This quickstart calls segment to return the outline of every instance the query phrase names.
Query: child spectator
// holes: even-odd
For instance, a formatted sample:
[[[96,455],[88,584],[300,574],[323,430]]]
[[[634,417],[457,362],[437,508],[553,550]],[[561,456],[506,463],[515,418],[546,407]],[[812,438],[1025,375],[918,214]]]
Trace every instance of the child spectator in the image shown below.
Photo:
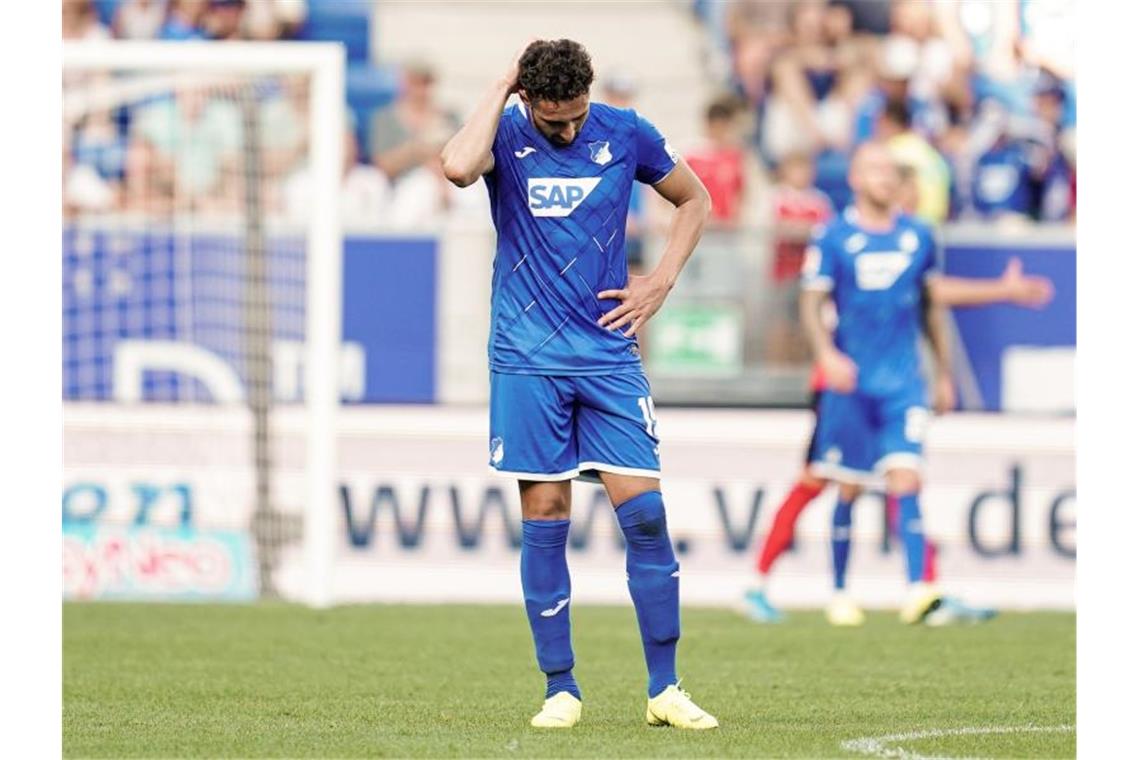
[[[739,100],[733,96],[721,96],[711,102],[706,110],[704,141],[686,154],[685,159],[709,192],[712,201],[711,224],[724,227],[736,227],[740,222],[741,210],[746,189],[745,152],[740,124],[741,105]]]
[[[774,242],[771,275],[773,309],[768,320],[768,360],[776,362],[792,362],[807,359],[806,345],[798,333],[798,279],[802,268],[806,244],[814,227],[829,220],[833,213],[831,202],[825,194],[813,186],[815,178],[815,167],[811,156],[805,153],[791,153],[778,165],[777,184],[773,191],[772,224]]]

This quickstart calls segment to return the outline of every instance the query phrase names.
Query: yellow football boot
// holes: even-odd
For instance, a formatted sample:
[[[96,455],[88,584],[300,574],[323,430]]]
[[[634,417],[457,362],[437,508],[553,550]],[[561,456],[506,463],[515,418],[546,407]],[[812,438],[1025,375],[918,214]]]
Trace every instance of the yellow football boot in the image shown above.
[[[865,621],[865,614],[853,600],[845,594],[837,594],[828,605],[825,612],[827,621],[833,626],[846,627],[855,627],[863,625]]]
[[[899,614],[901,622],[908,624],[916,624],[921,622],[932,612],[938,609],[941,603],[941,594],[935,587],[928,583],[914,583],[909,591],[907,600]]]
[[[581,718],[582,702],[567,691],[562,691],[545,700],[542,710],[531,719],[531,726],[538,728],[568,728],[574,726]]]
[[[654,726],[669,725],[685,729],[708,729],[717,728],[719,724],[716,718],[704,711],[691,700],[689,693],[679,689],[677,685],[670,685],[657,696],[648,700],[646,717],[649,725]]]

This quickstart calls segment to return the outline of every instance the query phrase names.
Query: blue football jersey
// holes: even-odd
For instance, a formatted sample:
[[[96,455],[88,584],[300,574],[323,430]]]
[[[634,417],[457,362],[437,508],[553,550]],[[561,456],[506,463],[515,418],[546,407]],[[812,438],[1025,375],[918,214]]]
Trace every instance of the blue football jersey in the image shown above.
[[[858,391],[872,395],[889,395],[923,382],[918,345],[922,324],[922,298],[925,277],[939,271],[937,246],[930,228],[914,217],[903,215],[897,217],[891,230],[883,232],[868,231],[857,224],[854,208],[849,207],[843,214],[817,231],[806,253],[803,274],[803,288],[830,291],[839,317],[834,338],[837,348],[852,358],[858,367]]]
[[[627,285],[625,226],[634,181],[656,185],[671,172],[678,158],[655,127],[634,111],[592,102],[581,132],[568,147],[553,146],[531,123],[522,102],[504,110],[493,144],[494,168],[486,177],[493,221],[499,236],[493,270],[489,357],[492,371],[519,374],[586,375],[639,371],[641,365],[636,340],[598,326],[597,320],[620,302],[598,299],[596,293]]]

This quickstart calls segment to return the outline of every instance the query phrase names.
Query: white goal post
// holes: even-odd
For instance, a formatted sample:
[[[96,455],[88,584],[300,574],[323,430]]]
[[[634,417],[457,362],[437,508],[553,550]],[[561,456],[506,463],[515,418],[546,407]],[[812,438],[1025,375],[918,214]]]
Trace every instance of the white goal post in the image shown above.
[[[63,43],[63,73],[128,71],[156,77],[189,75],[224,81],[225,77],[304,74],[309,80],[309,167],[312,189],[306,223],[304,407],[305,427],[303,541],[305,602],[318,607],[331,604],[331,579],[337,511],[336,444],[342,314],[342,236],[338,201],[343,162],[345,125],[345,54],[343,46],[334,43],[170,42],[67,42]]]

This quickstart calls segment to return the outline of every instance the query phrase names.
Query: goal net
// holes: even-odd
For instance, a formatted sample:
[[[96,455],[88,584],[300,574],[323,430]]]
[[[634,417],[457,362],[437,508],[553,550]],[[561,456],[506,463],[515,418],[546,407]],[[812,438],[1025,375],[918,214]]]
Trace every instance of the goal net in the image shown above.
[[[335,423],[341,370],[341,235],[336,209],[344,139],[343,52],[339,46],[284,43],[206,45],[113,42],[64,44],[63,396],[65,404],[64,563],[65,595],[72,598],[224,598],[279,597],[328,604],[336,501]]]

